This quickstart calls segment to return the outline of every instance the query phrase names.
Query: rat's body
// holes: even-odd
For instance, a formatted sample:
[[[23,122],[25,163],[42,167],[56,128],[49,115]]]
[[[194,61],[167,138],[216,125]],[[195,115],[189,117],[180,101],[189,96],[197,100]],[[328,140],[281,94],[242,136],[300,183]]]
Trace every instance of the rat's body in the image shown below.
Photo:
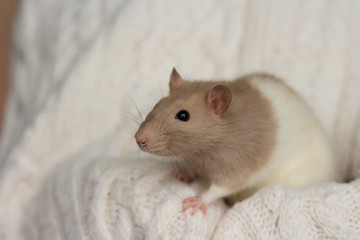
[[[238,193],[236,199],[241,199],[257,190],[263,186],[276,181],[284,182],[298,186],[303,186],[322,181],[335,179],[334,163],[332,153],[322,128],[302,99],[281,81],[272,76],[264,74],[255,74],[244,76],[233,81],[198,81],[192,82],[183,80],[174,69],[170,82],[170,93],[168,97],[162,99],[149,114],[140,127],[136,135],[137,142],[143,150],[154,154],[166,156],[175,156],[177,160],[177,169],[190,178],[199,177],[208,182],[209,188],[201,196],[185,200],[185,209],[190,207],[199,208],[205,212],[206,205],[216,199]]]

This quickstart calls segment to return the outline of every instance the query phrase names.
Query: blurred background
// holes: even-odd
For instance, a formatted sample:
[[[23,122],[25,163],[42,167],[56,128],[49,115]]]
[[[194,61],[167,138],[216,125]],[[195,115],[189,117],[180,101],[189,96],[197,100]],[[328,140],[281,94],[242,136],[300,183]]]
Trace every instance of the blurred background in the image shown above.
[[[145,114],[154,102],[166,93],[168,74],[174,65],[184,77],[213,79],[220,78],[231,78],[253,71],[267,71],[282,78],[305,98],[332,139],[337,156],[341,160],[338,171],[352,176],[356,175],[355,159],[359,159],[359,80],[360,76],[358,68],[360,63],[359,2],[355,0],[335,1],[287,1],[283,0],[269,1],[260,0],[214,1],[193,3],[170,1],[165,4],[159,1],[148,2],[140,1],[62,1],[23,1],[1,0],[0,62],[1,66],[0,91],[0,123],[3,138],[0,155],[4,159],[13,145],[21,139],[24,131],[48,103],[52,94],[59,95],[61,89],[82,67],[95,70],[102,75],[93,81],[102,86],[121,82],[126,96],[123,101],[133,100]],[[5,102],[8,95],[7,120],[4,127]],[[91,62],[85,63],[95,51],[97,57]],[[145,102],[140,99],[145,96],[149,99]]]
[[[17,235],[25,206],[42,190],[47,177],[60,175],[59,166],[68,163],[70,169],[82,159],[124,156],[138,150],[132,135],[135,119],[121,117],[128,112],[137,115],[135,105],[144,116],[159,98],[167,94],[169,74],[174,66],[184,78],[199,79],[231,79],[248,72],[263,71],[279,76],[303,96],[321,122],[333,144],[339,172],[343,180],[353,179],[358,174],[360,160],[360,0],[227,0],[169,1],[153,0],[61,0],[0,0],[0,123],[1,127],[0,158],[0,201],[5,208],[0,209],[0,240],[2,228],[14,234],[10,239],[21,239]],[[11,222],[11,228],[3,227]]]
[[[0,137],[1,135],[1,131],[2,127],[5,102],[7,94],[8,84],[10,76],[10,58],[12,34],[12,28],[15,14],[17,10],[17,1],[5,0],[1,0],[0,3],[0,70],[1,68],[0,75]]]

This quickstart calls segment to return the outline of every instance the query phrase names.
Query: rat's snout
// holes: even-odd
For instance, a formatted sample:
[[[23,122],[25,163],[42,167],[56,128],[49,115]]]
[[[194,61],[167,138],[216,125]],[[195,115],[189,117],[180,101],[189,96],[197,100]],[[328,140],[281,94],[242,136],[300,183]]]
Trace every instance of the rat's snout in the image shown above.
[[[149,142],[149,138],[145,135],[141,134],[138,132],[137,134],[136,132],[135,139],[140,148],[143,148],[147,146]]]
[[[142,138],[137,138],[136,140],[137,144],[141,147],[146,147],[149,141],[148,138],[144,137]]]
[[[151,125],[146,124],[142,124],[139,128],[135,135],[135,138],[136,142],[141,150],[152,154],[159,155],[163,155],[166,151],[166,147],[167,147],[164,135],[153,131],[153,126]]]

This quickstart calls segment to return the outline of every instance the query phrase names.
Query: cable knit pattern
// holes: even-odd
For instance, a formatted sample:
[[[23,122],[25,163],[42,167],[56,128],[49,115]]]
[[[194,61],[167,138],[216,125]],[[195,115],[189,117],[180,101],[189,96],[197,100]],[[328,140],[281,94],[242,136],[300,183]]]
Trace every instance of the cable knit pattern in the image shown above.
[[[41,211],[32,209],[26,224],[25,232],[28,239],[78,239],[84,237],[89,239],[209,239],[214,234],[214,239],[351,239],[360,239],[360,201],[353,196],[360,195],[360,180],[349,184],[326,184],[300,189],[281,184],[275,184],[262,190],[250,199],[236,205],[230,210],[221,200],[211,205],[206,216],[199,212],[194,216],[181,211],[183,198],[195,195],[205,187],[199,182],[189,185],[176,180],[169,174],[170,170],[154,159],[130,159],[103,159],[77,162],[69,173],[69,165],[62,166],[58,174],[47,180],[44,189],[35,201],[42,203]],[[37,219],[36,223],[30,219]],[[44,225],[48,228],[44,231]]]
[[[61,173],[49,179],[44,190],[36,201],[44,203],[47,208],[40,211],[36,210],[30,215],[30,219],[39,219],[40,222],[27,221],[25,234],[31,239],[78,239],[82,237],[90,239],[209,239],[213,232],[217,223],[223,215],[227,207],[224,203],[220,201],[211,206],[205,219],[201,213],[194,216],[181,211],[181,202],[185,198],[193,195],[203,187],[200,182],[190,186],[174,179],[169,173],[169,169],[164,168],[164,164],[154,163],[134,159],[119,161],[119,159],[103,159],[99,161],[95,160],[91,161],[78,162],[69,174],[68,167],[62,168]],[[48,231],[42,231],[42,226],[49,226]],[[59,231],[59,226],[63,229],[68,229],[68,231]]]
[[[14,79],[8,104],[4,133],[0,148],[0,239],[211,239],[360,239],[359,224],[359,180],[346,184],[331,183],[300,189],[277,183],[262,190],[251,198],[228,209],[221,200],[211,205],[206,216],[196,215],[192,217],[180,211],[183,198],[194,195],[204,187],[200,181],[188,186],[169,177],[169,169],[165,163],[139,152],[133,138],[135,103],[144,115],[162,95],[166,95],[170,71],[174,65],[184,77],[214,79],[235,77],[249,71],[267,71],[282,77],[306,99],[333,140],[337,156],[339,173],[345,176],[355,176],[360,166],[360,27],[360,2],[355,0],[332,1],[320,0],[255,0],[146,1],[114,0],[59,1],[53,0],[22,0],[15,34]]]
[[[292,187],[280,184],[276,184],[264,189],[251,198],[239,204],[236,204],[226,215],[219,224],[214,239],[355,239],[359,239],[360,235],[360,201],[356,198],[360,193],[360,179],[350,184],[325,184],[302,189],[296,189]]]

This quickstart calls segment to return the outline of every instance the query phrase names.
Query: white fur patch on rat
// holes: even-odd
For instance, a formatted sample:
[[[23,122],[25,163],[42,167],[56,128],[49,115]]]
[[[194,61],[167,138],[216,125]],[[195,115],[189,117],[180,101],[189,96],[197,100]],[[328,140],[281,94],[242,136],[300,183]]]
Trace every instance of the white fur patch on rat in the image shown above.
[[[182,181],[190,182],[199,177],[208,182],[209,188],[199,196],[189,198],[184,200],[183,211],[193,207],[192,215],[199,209],[205,214],[208,204],[217,199],[228,196],[233,196],[229,200],[237,201],[249,196],[262,187],[275,181],[285,182],[297,186],[309,185],[320,181],[335,180],[335,166],[332,152],[324,132],[316,119],[302,98],[280,80],[271,75],[259,73],[246,75],[232,81],[184,81],[174,68],[169,83],[170,91],[169,96],[161,99],[141,124],[135,136],[137,143],[142,150],[156,155],[176,157],[177,171],[173,175]]]

